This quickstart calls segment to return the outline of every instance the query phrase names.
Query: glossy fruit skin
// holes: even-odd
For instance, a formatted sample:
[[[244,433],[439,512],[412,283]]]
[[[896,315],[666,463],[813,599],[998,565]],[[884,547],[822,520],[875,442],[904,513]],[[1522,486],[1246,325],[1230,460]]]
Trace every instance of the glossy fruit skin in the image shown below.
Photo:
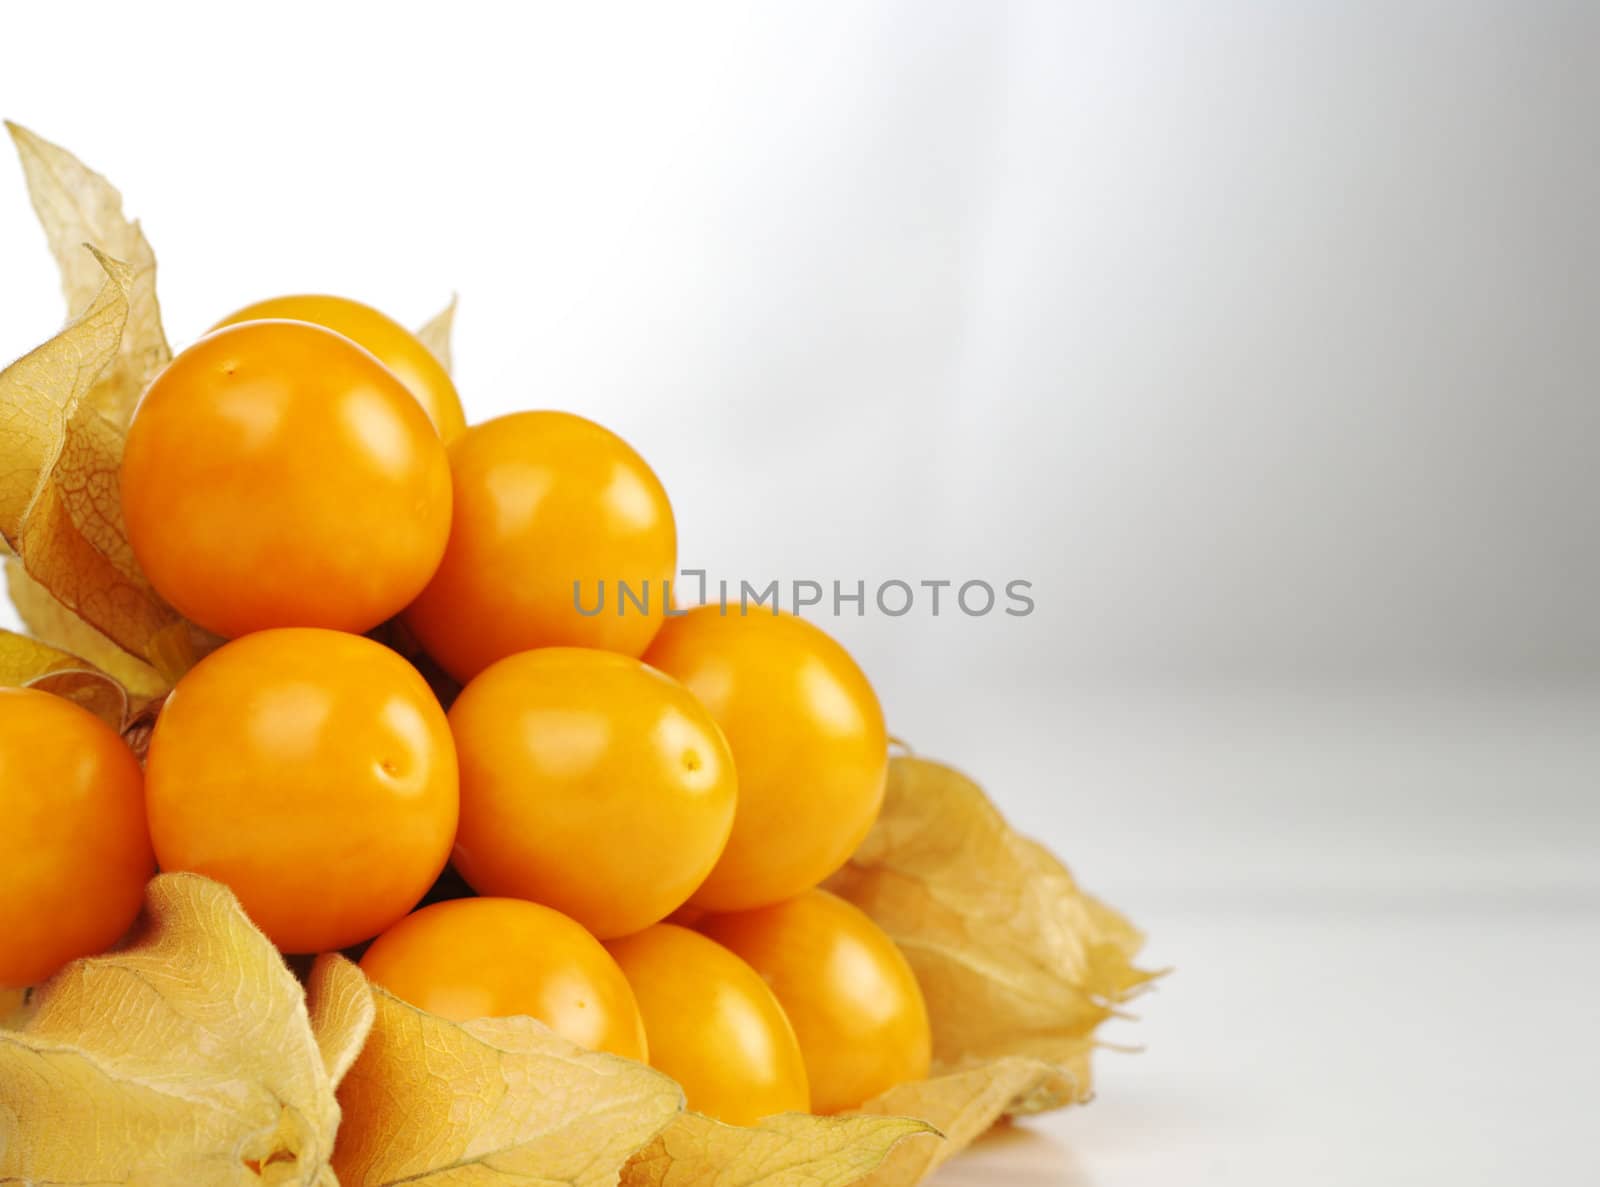
[[[183,351],[151,382],[130,425],[121,472],[122,503],[130,542],[141,568],[158,592],[189,619],[226,638],[272,627],[311,626],[362,633],[402,610],[432,577],[448,538],[451,494],[445,449],[420,407],[395,377],[366,352],[330,330],[300,322],[254,321],[220,330]]]
[[[794,1027],[806,1065],[814,1111],[827,1114],[851,1109],[896,1085],[926,1077],[931,1063],[931,1033],[925,1001],[910,965],[886,933],[861,909],[819,888],[772,907],[706,918],[697,929],[743,958],[769,983]]]
[[[286,629],[253,633],[219,648],[184,676],[166,702],[155,725],[147,758],[146,795],[151,835],[162,869],[194,871],[230,885],[256,924],[286,953],[312,953],[341,948],[374,936],[405,915],[427,891],[448,859],[458,817],[458,767],[445,714],[420,674],[395,653],[363,637],[313,629]]]
[[[447,370],[417,336],[396,321],[368,305],[346,298],[328,295],[302,294],[269,299],[244,307],[218,322],[212,330],[248,321],[261,320],[295,320],[319,325],[346,337],[376,357],[408,389],[427,414],[441,438],[448,444],[466,427],[459,394]]]
[[[788,613],[749,612],[709,605],[668,620],[643,659],[681,682],[705,704],[728,738],[739,774],[739,804],[732,835],[719,864],[692,900],[698,906],[717,911],[742,910],[784,900],[816,884],[839,868],[865,837],[881,806],[887,772],[887,738],[882,710],[870,684],[846,651],[818,627]]]
[[[144,887],[156,870],[145,822],[142,773],[134,754],[114,731],[89,712],[63,698],[33,689],[0,688],[0,988],[20,988],[43,981],[72,959],[104,951],[127,931],[140,910]]]
[[[406,614],[406,621],[430,656],[463,683],[498,659],[533,648],[559,646],[596,648],[638,657],[663,620],[663,592],[676,564],[676,530],[670,503],[657,477],[633,449],[609,430],[572,414],[542,411],[511,414],[470,428],[450,446],[455,513],[444,558],[431,582]],[[617,583],[621,580],[637,595],[648,588],[648,614],[629,605],[618,614]],[[574,582],[587,609],[597,605],[600,581],[605,583],[603,610],[588,617],[577,611]]]
[[[373,942],[359,964],[373,982],[415,1006],[453,1020],[523,1015],[537,1019],[574,1044],[642,1061],[647,1059],[647,1037],[631,987],[611,956],[580,925],[548,907],[515,899],[487,897],[452,900],[429,905],[405,917]]]
[[[794,1031],[772,991],[755,971],[726,949],[696,932],[671,924],[658,924],[637,934],[608,942],[606,946],[629,980],[644,1021],[652,1066],[675,1079],[684,1090],[689,1108],[731,1125],[749,1125],[780,1112],[808,1112],[810,1102],[804,1063]]]
[[[461,693],[449,713],[461,766],[462,817],[453,860],[455,867],[479,893],[528,898],[560,910],[601,938],[630,934],[660,920],[683,904],[715,865],[732,828],[737,794],[734,761],[720,730],[703,707],[683,686],[632,658],[609,652],[570,648],[549,648],[515,654],[486,668]]]

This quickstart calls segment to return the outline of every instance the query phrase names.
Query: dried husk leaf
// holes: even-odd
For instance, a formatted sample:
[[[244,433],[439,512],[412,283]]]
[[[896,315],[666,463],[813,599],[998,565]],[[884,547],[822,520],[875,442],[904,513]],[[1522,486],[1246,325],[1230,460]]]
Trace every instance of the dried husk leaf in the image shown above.
[[[828,887],[862,908],[884,928],[910,960],[927,999],[933,1025],[935,1072],[960,1069],[988,1059],[1022,1055],[1048,1062],[1070,1062],[1079,1057],[1083,1043],[1117,1006],[1154,975],[1137,970],[1131,962],[1143,939],[1120,915],[1082,893],[1062,863],[1037,843],[1014,832],[976,784],[950,767],[913,757],[892,758],[883,812],[865,842]]]
[[[311,1026],[327,1075],[336,1088],[354,1064],[374,1024],[376,1009],[371,988],[365,976],[355,964],[338,954],[327,954],[317,958],[312,967],[306,990]]]
[[[0,1133],[0,1182],[159,1184],[329,1184],[327,1162],[339,1116],[333,1086],[311,1028],[304,995],[277,952],[249,921],[228,889],[192,874],[166,874],[153,880],[131,942],[120,951],[75,962],[35,991],[31,1012],[18,1029],[0,1031]]]
[[[0,686],[35,688],[61,696],[87,709],[116,730],[122,730],[129,712],[129,699],[122,686],[112,677],[81,658],[32,638],[0,629]]]
[[[631,1160],[620,1178],[621,1187],[842,1187],[859,1182],[899,1145],[926,1150],[937,1145],[938,1132],[926,1123],[906,1117],[884,1116],[821,1117],[804,1114],[785,1114],[767,1118],[752,1127],[729,1126],[697,1113],[683,1113],[677,1117],[643,1150]],[[903,1142],[916,1135],[926,1136],[927,1141]]]
[[[654,1137],[682,1107],[682,1092],[672,1080],[636,1062],[575,1047],[532,1018],[499,1018],[457,1023],[424,1012],[374,986],[375,1020],[369,1037],[338,1092],[345,1116],[333,1164],[342,1182],[370,1187],[399,1183],[449,1187],[484,1184],[566,1184],[572,1187],[611,1187],[629,1156]]]
[[[913,1116],[927,1120],[947,1136],[943,1143],[905,1143],[892,1150],[879,1168],[859,1181],[865,1187],[910,1187],[971,1144],[1006,1114],[1015,1111],[1016,1102],[1045,1097],[1053,1099],[1064,1091],[1071,1092],[1075,1086],[1062,1080],[1071,1074],[1063,1067],[1020,1056],[988,1061],[978,1066],[897,1087],[864,1105],[863,1112]],[[1082,1067],[1087,1071],[1090,1042],[1085,1040]]]
[[[153,734],[154,726],[166,699],[164,695],[147,702],[132,714],[122,731],[123,738],[142,765],[146,760],[150,741]]]
[[[454,320],[459,298],[453,294],[450,303],[438,314],[416,331],[417,336],[447,372],[452,371],[453,363],[451,340]]]
[[[126,264],[127,326],[116,347],[112,363],[85,397],[86,404],[101,413],[118,429],[124,429],[147,382],[172,357],[162,326],[156,291],[156,260],[139,224],[123,216],[121,195],[109,182],[62,148],[17,125],[6,122],[22,163],[32,204],[40,220],[59,269],[70,318],[76,318],[94,302],[104,277],[84,244]]]
[[[114,358],[127,316],[127,302],[121,276],[109,269],[102,273],[102,285],[94,301],[64,330],[0,373],[0,458],[6,463],[0,470],[0,526],[9,543],[20,526],[62,450],[67,423],[94,382]]]
[[[912,1183],[1004,1116],[1032,1113],[1083,1102],[1091,1092],[1090,1060],[1096,1028],[1154,976],[1132,963],[1144,939],[1122,915],[1081,892],[1065,866],[1042,846],[1014,832],[975,782],[951,768],[915,757],[893,757],[883,810],[867,840],[827,887],[864,909],[888,932],[910,961],[928,1004],[934,1042],[933,1078],[898,1088],[866,1106],[871,1111],[923,1117],[945,1132],[950,1141],[933,1151],[907,1149],[894,1155],[870,1181],[883,1187]]]
[[[155,594],[139,570],[127,538],[120,505],[118,474],[123,444],[122,431],[86,401],[95,379],[113,361],[127,316],[131,273],[122,263],[94,253],[105,282],[81,316],[60,333],[0,373],[0,533],[29,575],[64,607],[134,657],[153,666],[171,682],[194,661],[191,628]]]
[[[13,557],[6,560],[5,573],[8,593],[20,619],[34,638],[83,658],[121,684],[133,702],[146,701],[167,692],[169,685],[154,668],[131,655],[69,610],[26,572],[20,561]]]

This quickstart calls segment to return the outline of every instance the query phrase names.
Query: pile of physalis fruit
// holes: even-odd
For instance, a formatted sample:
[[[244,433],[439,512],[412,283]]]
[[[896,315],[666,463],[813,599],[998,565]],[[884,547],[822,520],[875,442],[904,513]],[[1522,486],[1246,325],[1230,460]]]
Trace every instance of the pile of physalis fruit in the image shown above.
[[[678,609],[666,591],[677,561],[673,515],[658,478],[623,440],[581,416],[535,410],[467,427],[449,373],[450,309],[415,335],[362,304],[329,297],[280,298],[238,312],[174,357],[159,321],[152,250],[108,183],[58,147],[11,127],[70,305],[66,329],[0,373],[0,512],[10,593],[31,634],[0,636],[0,1182],[162,1184],[912,1184],[999,1120],[1086,1101],[1096,1028],[1152,976],[1133,966],[1141,936],[1040,846],[1012,832],[975,784],[947,767],[891,751],[875,692],[844,650],[812,622],[767,610]],[[628,612],[580,613],[573,583],[628,583]]]

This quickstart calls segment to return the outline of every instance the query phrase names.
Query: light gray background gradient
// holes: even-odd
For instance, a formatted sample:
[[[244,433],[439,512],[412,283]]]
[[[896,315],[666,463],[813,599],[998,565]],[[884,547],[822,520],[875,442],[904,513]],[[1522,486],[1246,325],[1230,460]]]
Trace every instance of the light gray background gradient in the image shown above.
[[[459,290],[458,379],[472,418],[531,405],[574,409],[620,430],[656,465],[676,503],[685,562],[736,579],[1031,578],[1035,615],[829,619],[875,679],[899,734],[981,775],[1013,818],[1063,852],[1086,882],[1151,925],[1154,959],[1181,972],[1118,1039],[1149,1042],[1143,1058],[1107,1057],[1099,1103],[949,1171],[950,1183],[1496,1183],[1584,1177],[1597,1155],[1581,1140],[1600,1041],[1591,997],[1600,949],[1600,401],[1600,6],[1544,0],[1173,3],[900,3],[733,6],[276,5],[243,16],[195,4],[8,9],[0,112],[73,148],[120,185],[158,250],[169,331],[179,345],[243,302],[306,288],[364,297],[416,324]],[[0,188],[0,354],[20,354],[59,323],[54,275],[15,172]]]

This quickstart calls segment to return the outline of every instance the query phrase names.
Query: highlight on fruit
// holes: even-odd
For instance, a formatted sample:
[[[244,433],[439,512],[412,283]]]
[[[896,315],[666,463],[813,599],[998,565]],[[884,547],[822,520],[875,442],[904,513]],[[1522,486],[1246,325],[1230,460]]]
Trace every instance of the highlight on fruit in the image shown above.
[[[1013,830],[971,778],[891,744],[892,701],[828,631],[787,611],[580,614],[574,588],[663,586],[678,572],[678,528],[668,486],[624,437],[574,411],[534,408],[483,420],[450,375],[454,304],[414,333],[376,305],[339,295],[266,295],[173,349],[161,320],[154,253],[113,186],[59,146],[8,124],[67,299],[66,328],[0,372],[0,525],[8,590],[27,633],[0,633],[0,1182],[469,1183],[912,1185],[1000,1120],[1088,1101],[1097,1029],[1158,975],[1136,966],[1143,936],[1118,912],[1081,891],[1059,859]]]

